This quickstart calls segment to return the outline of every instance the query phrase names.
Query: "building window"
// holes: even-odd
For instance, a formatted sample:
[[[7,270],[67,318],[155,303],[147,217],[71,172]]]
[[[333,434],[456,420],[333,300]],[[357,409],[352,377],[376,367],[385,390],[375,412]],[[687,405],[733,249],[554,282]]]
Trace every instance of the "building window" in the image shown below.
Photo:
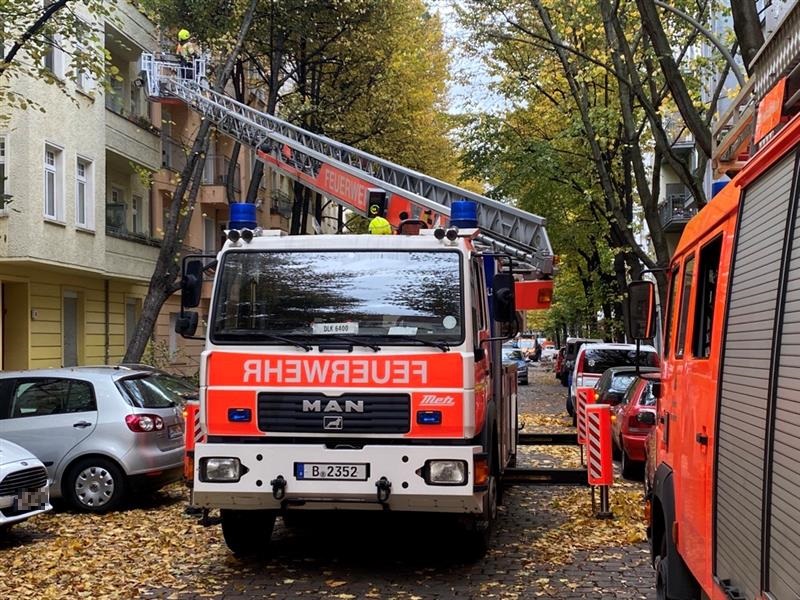
[[[207,253],[213,253],[217,251],[217,233],[215,220],[207,217],[203,219],[204,227],[204,251]]]
[[[82,158],[78,158],[76,164],[76,224],[82,227],[89,228],[93,227],[93,170],[91,161]]]
[[[8,182],[8,175],[6,167],[7,161],[7,150],[8,150],[6,137],[0,135],[0,214],[5,210],[6,203],[10,196]]]
[[[62,151],[54,146],[46,145],[44,155],[44,215],[49,218],[59,220],[63,220],[64,210],[63,202],[62,175]]]
[[[122,189],[111,186],[109,194],[109,201],[106,206],[106,225],[108,229],[120,232],[127,232],[126,219],[126,206],[124,200],[124,193]]]
[[[143,200],[141,196],[133,195],[131,203],[132,225],[132,232],[140,234],[144,233],[143,226]]]
[[[63,78],[64,73],[63,62],[63,52],[60,47],[60,36],[55,36],[51,37],[47,36],[45,42],[47,49],[43,56],[43,63],[44,68],[52,72],[54,76],[60,79]]]

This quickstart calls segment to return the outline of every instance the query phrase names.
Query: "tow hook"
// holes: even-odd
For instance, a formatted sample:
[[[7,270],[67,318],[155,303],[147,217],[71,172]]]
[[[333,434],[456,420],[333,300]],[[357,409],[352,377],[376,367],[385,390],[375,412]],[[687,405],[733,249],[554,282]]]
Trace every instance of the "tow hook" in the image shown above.
[[[389,499],[391,492],[392,483],[384,476],[376,482],[377,492],[377,499],[381,504],[385,504]]]
[[[273,497],[277,500],[282,500],[285,496],[286,485],[287,483],[283,476],[281,475],[269,482],[272,487],[272,491]]]

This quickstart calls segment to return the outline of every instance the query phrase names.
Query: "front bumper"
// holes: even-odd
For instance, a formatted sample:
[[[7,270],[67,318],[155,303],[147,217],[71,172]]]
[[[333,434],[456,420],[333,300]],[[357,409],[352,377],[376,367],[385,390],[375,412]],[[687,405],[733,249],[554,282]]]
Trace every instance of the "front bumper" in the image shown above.
[[[0,496],[0,526],[6,526],[29,518],[35,515],[43,513],[52,509],[49,499],[49,484],[42,487],[28,490],[18,490],[16,494],[5,496]]]
[[[207,508],[250,509],[363,509],[460,513],[478,513],[482,512],[484,491],[474,491],[474,457],[482,451],[481,446],[409,446],[367,445],[359,449],[331,449],[321,444],[198,444],[195,448],[195,477],[191,504]],[[369,473],[366,481],[316,480],[300,480],[295,475],[297,463],[369,464]],[[199,481],[200,461],[206,457],[238,457],[247,471],[237,483],[214,483]],[[420,474],[425,462],[434,459],[467,461],[467,482],[463,485],[429,485]],[[384,477],[391,483],[390,495],[385,502],[379,502],[377,483]],[[271,482],[281,477],[286,481],[283,498],[275,499]]]

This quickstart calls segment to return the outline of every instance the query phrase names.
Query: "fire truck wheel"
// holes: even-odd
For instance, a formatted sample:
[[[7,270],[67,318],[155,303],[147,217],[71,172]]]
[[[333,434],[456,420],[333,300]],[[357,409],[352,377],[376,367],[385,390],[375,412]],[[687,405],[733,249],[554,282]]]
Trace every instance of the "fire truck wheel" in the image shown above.
[[[466,525],[463,549],[466,560],[476,560],[484,557],[489,547],[492,533],[497,514],[497,501],[498,479],[493,474],[489,480],[487,493],[484,498],[484,506],[483,513],[477,516]]]
[[[266,554],[273,531],[276,516],[274,511],[264,510],[242,510],[222,509],[221,514],[221,523],[224,540],[229,549],[237,556],[250,556],[262,554]]]
[[[679,596],[667,595],[667,582],[670,581],[670,571],[673,577],[678,576],[681,571],[687,568],[682,565],[671,565],[668,557],[667,542],[666,537],[662,538],[660,551],[655,561],[656,579],[656,596],[657,600],[698,600],[702,597],[697,591],[684,593]],[[687,573],[688,577],[692,576]]]

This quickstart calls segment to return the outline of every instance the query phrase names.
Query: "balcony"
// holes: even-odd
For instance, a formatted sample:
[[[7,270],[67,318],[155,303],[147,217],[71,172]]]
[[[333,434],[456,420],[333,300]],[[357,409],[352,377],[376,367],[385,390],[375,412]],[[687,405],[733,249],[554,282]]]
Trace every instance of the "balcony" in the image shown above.
[[[162,137],[162,168],[177,172],[181,172],[186,164],[188,150],[181,141],[171,137]]]
[[[208,208],[227,208],[228,205],[226,191],[230,161],[228,157],[221,155],[208,155],[203,169],[199,199],[200,203]],[[234,194],[241,195],[242,190],[239,164],[235,168],[232,181]]]
[[[680,193],[668,193],[665,202],[659,205],[659,214],[661,223],[665,233],[680,233],[692,217],[697,214],[697,208],[692,197],[685,187]]]
[[[150,123],[145,117],[129,114],[113,94],[106,94],[106,147],[114,152],[154,171],[160,169],[161,161],[159,155],[160,147],[159,130]]]
[[[285,193],[278,190],[273,190],[270,195],[271,199],[271,210],[273,213],[277,213],[284,218],[290,218],[292,214],[293,200]]]

